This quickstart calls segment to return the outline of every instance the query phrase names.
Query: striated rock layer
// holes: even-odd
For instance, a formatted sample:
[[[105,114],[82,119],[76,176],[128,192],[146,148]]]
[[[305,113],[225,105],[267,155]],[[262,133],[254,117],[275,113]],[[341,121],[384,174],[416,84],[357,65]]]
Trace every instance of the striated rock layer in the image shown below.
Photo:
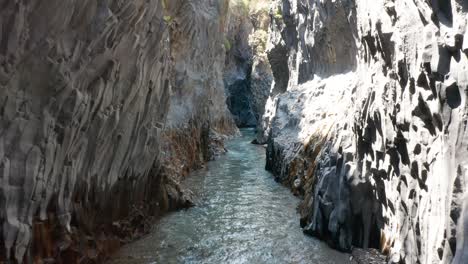
[[[0,221],[0,261],[11,260],[28,263],[55,260],[62,263],[87,262],[103,262],[99,258],[117,246],[122,239],[131,238],[145,231],[149,225],[147,214],[156,216],[165,211],[189,204],[188,198],[177,181],[191,169],[200,165],[215,154],[217,147],[209,147],[211,141],[222,147],[222,135],[236,131],[226,109],[222,79],[222,69],[225,53],[223,32],[228,5],[227,1],[182,0],[170,1],[119,0],[101,1],[82,0],[14,1],[0,0]]]
[[[413,1],[395,0],[378,1],[368,0],[278,0],[273,3],[271,13],[272,21],[268,54],[274,77],[274,82],[263,119],[264,137],[268,137],[267,168],[274,172],[277,178],[303,197],[300,209],[304,231],[324,239],[332,246],[342,250],[350,250],[354,247],[375,248],[388,255],[388,262],[396,263],[468,263],[468,119],[468,2],[463,0],[417,0]]]

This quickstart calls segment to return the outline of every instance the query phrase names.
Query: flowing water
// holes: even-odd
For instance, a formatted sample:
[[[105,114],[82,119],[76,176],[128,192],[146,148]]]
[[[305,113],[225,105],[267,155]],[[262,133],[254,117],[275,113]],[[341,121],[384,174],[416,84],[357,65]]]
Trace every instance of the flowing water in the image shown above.
[[[349,255],[337,252],[327,247],[324,243],[303,234],[299,224],[299,216],[296,211],[299,200],[285,187],[275,182],[272,175],[264,170],[265,150],[262,146],[249,144],[254,135],[253,130],[242,130],[242,136],[227,142],[229,152],[188,177],[184,184],[192,190],[197,198],[195,207],[169,214],[157,222],[152,233],[137,241],[123,247],[114,257],[111,263],[226,263],[309,263],[314,264],[349,263]]]

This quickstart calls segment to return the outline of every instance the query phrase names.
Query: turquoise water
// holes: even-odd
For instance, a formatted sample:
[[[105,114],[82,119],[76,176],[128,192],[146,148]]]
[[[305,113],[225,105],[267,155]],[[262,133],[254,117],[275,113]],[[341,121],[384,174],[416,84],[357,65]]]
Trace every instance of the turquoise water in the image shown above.
[[[322,242],[303,234],[299,224],[299,216],[296,211],[299,200],[291,194],[287,188],[275,182],[271,174],[264,170],[265,156],[265,149],[261,146],[249,144],[254,135],[253,130],[242,130],[242,136],[229,141],[226,145],[229,152],[215,161],[208,163],[206,168],[193,173],[184,183],[196,195],[196,207],[172,213],[164,217],[156,223],[152,233],[137,241],[124,246],[114,257],[110,263],[265,263],[315,263],[320,264],[349,263],[349,255],[332,250]]]

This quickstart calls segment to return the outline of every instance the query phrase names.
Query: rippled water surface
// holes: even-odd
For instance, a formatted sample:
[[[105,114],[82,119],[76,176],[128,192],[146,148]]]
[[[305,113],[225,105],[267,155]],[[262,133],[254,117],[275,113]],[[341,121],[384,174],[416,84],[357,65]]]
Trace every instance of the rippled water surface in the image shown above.
[[[197,196],[196,207],[169,214],[156,223],[153,232],[145,237],[122,248],[110,263],[259,263],[348,263],[349,256],[330,249],[323,243],[302,233],[296,208],[299,201],[288,189],[275,182],[271,174],[264,170],[265,151],[263,147],[250,144],[254,134],[252,130],[242,130],[242,136],[227,142],[228,153],[217,160],[208,164],[205,169],[195,172],[184,182]]]

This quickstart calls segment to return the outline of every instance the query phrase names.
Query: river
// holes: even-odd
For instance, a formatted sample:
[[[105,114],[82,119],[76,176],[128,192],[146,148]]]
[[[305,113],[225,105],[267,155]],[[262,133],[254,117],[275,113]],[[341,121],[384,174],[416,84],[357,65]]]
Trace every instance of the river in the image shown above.
[[[324,243],[312,237],[304,235],[299,225],[299,216],[296,211],[299,200],[287,188],[276,182],[271,174],[264,170],[265,156],[265,149],[261,146],[249,144],[255,133],[250,129],[243,129],[241,136],[226,142],[228,153],[209,163],[205,168],[191,174],[183,184],[193,191],[196,198],[195,207],[171,213],[156,222],[152,232],[141,239],[125,246],[113,257],[110,263],[120,264],[155,263],[167,264],[174,263],[291,263],[334,264],[349,263],[349,255],[332,250]]]

